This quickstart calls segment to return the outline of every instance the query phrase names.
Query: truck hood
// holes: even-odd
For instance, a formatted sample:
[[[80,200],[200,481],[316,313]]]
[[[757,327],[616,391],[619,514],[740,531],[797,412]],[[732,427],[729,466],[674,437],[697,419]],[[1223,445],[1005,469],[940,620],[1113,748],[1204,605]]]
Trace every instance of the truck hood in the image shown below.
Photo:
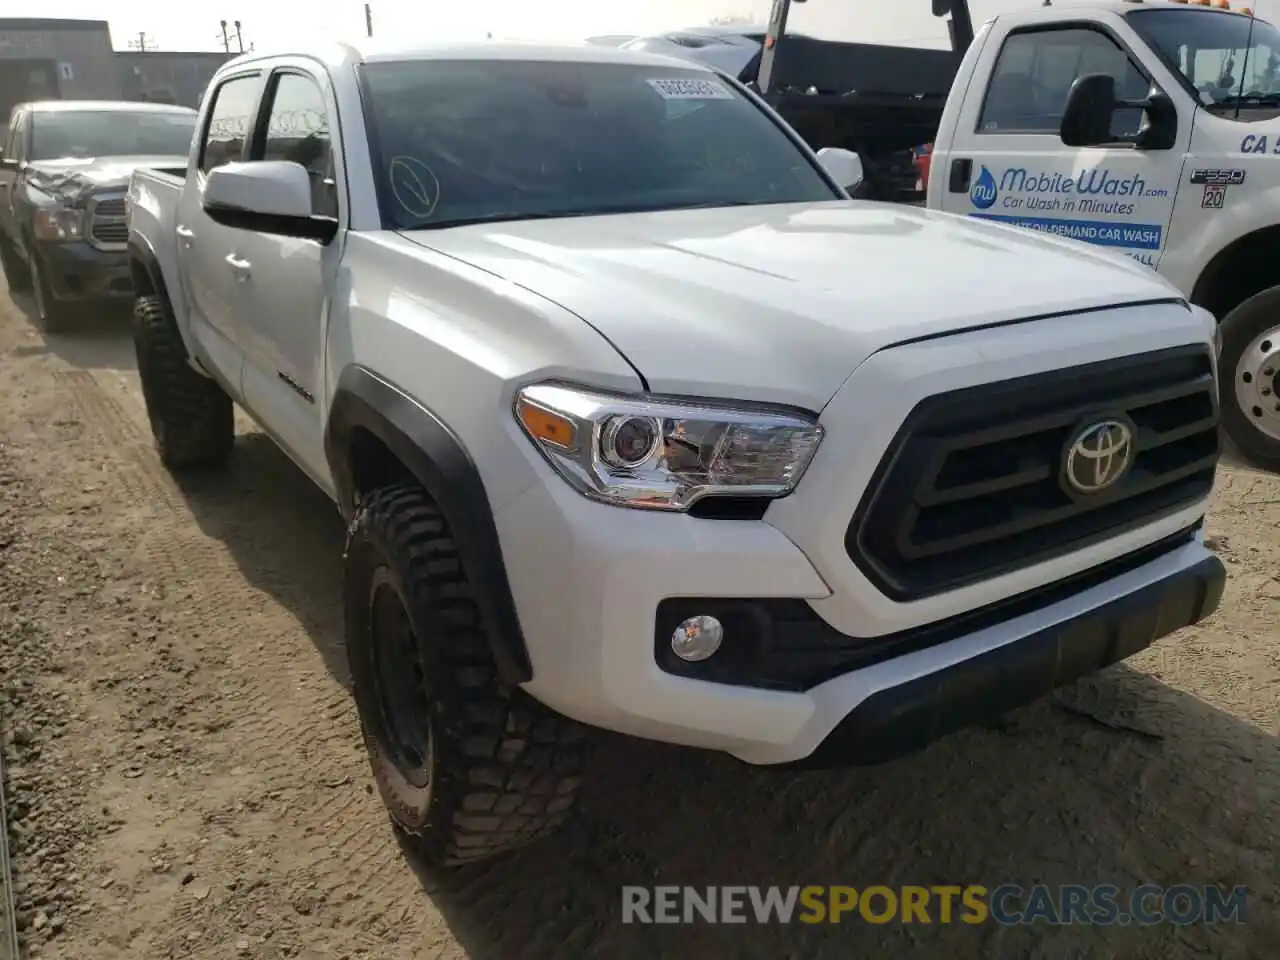
[[[600,331],[637,369],[655,392],[779,402],[819,411],[857,367],[876,351],[903,341],[1045,315],[1179,297],[1175,289],[1144,266],[1085,245],[1011,227],[889,204],[840,201],[817,204],[755,206],[478,225],[403,233],[405,238],[493,273],[560,304]]]
[[[142,167],[186,166],[186,156],[143,156],[115,156],[99,158],[74,158],[34,161],[28,165],[28,182],[33,187],[67,202],[74,202],[86,195],[116,188],[126,189],[133,171]]]

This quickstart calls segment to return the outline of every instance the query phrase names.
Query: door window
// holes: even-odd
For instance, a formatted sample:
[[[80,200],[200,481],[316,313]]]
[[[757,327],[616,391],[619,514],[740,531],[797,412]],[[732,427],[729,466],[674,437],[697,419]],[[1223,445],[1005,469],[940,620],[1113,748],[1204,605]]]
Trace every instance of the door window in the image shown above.
[[[1116,42],[1098,30],[1075,27],[1013,33],[1006,39],[992,74],[978,126],[978,134],[1058,134],[1070,87],[1078,77],[1090,74],[1105,73],[1115,78],[1117,99],[1138,101],[1147,97],[1151,84]],[[1142,109],[1117,109],[1112,122],[1112,134],[1118,138],[1135,135],[1142,123]]]
[[[255,150],[254,160],[294,161],[305,168],[311,181],[312,215],[335,218],[339,217],[334,160],[327,109],[321,88],[310,78],[296,73],[277,73],[270,97],[270,107],[265,134],[260,151]]]
[[[236,77],[221,84],[216,92],[202,146],[200,170],[206,174],[220,165],[242,159],[244,144],[252,124],[259,86],[259,76],[255,75]]]

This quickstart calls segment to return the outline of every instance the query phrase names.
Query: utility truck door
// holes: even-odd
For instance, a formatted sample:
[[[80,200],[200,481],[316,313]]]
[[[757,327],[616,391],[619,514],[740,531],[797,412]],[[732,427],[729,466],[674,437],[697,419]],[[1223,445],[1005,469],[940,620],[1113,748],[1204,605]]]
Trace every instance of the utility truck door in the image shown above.
[[[1060,23],[1024,25],[997,20],[962,105],[953,138],[933,161],[931,205],[955,213],[998,221],[1108,247],[1153,267],[1158,266],[1192,126],[1191,117],[1180,117],[1163,91],[1175,83],[1159,63],[1148,69],[1133,51],[1145,49],[1119,16],[1113,22],[1072,20]],[[1111,142],[1082,149],[1066,145],[1060,132],[1069,92],[1078,77],[1102,74],[1114,78],[1116,100],[1149,104],[1154,93],[1161,110],[1122,106],[1111,115]]]

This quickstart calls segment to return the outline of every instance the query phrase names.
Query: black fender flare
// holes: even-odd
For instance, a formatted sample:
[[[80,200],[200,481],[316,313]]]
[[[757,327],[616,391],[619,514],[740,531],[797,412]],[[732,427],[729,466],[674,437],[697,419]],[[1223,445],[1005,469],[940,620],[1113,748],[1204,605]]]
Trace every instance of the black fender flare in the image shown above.
[[[355,465],[352,461],[352,436],[357,429],[365,430],[380,440],[411,473],[438,505],[455,533],[457,549],[478,600],[499,675],[505,682],[516,685],[532,679],[532,667],[505,567],[495,520],[479,470],[460,439],[431,411],[402,390],[363,367],[354,364],[341,371],[325,429],[324,448],[343,516],[349,520],[357,505]]]
[[[172,309],[173,305],[169,295],[160,261],[150,241],[143,234],[130,232],[127,247],[131,263],[131,270],[140,269],[145,273],[152,287]],[[135,288],[138,283],[134,277]]]

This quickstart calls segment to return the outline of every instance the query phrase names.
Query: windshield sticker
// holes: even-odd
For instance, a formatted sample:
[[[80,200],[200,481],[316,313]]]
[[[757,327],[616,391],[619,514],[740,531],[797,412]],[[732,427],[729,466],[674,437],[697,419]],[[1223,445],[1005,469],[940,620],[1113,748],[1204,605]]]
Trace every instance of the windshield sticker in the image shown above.
[[[1251,134],[1243,136],[1240,147],[1240,152],[1247,154],[1264,154],[1268,153],[1280,155],[1280,136],[1276,140],[1269,151],[1268,147],[1269,143],[1268,135]]]
[[[733,99],[732,94],[718,81],[712,78],[674,78],[670,79],[650,79],[646,81],[664,100],[710,100],[715,99],[724,100]]]
[[[409,156],[395,156],[388,163],[387,177],[393,198],[409,217],[425,221],[431,218],[439,201],[440,193],[439,182],[429,167],[417,158]]]

